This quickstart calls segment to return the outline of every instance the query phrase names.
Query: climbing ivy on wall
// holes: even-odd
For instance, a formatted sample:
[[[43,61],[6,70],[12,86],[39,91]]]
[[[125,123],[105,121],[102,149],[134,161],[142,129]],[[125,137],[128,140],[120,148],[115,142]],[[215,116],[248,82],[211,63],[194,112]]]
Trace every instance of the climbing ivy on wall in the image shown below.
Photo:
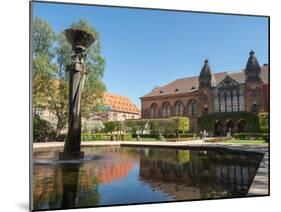
[[[227,120],[232,120],[237,127],[239,120],[243,119],[246,123],[246,128],[248,132],[258,132],[260,131],[259,122],[259,116],[254,113],[244,112],[228,112],[226,113],[219,113],[207,114],[202,117],[198,119],[198,124],[199,130],[206,130],[210,131],[214,133],[215,129],[215,123],[218,119],[224,126],[226,124]]]

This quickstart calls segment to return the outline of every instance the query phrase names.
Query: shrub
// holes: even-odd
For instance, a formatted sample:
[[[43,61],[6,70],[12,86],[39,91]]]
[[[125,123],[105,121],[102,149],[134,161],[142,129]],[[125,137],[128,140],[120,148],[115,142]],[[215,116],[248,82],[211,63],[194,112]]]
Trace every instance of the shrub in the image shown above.
[[[104,122],[104,130],[106,133],[110,133],[121,130],[121,122],[117,121],[108,121]]]
[[[33,142],[40,142],[49,141],[54,139],[56,134],[55,131],[49,122],[40,118],[38,115],[35,115],[33,119]]]
[[[268,124],[269,126],[268,119],[268,113],[260,113],[258,114],[259,120],[259,127],[261,132],[268,133]]]
[[[67,134],[59,134],[61,135],[57,136],[56,141],[65,141],[67,136]]]

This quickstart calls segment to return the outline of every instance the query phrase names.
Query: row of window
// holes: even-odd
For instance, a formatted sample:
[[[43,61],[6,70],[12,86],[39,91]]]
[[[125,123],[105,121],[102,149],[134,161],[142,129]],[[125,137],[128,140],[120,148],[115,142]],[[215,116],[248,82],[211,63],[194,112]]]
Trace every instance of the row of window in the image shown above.
[[[214,112],[231,112],[244,111],[244,97],[242,96],[235,96],[233,97],[229,97],[221,99],[216,97],[215,102],[215,108]],[[162,106],[160,115],[163,118],[167,118],[171,116],[171,115],[178,116],[183,116],[184,110],[184,106],[183,102],[180,100],[175,103],[174,108],[173,115],[171,110],[171,106],[169,102],[164,102]],[[191,100],[188,104],[188,112],[189,116],[193,117],[196,113],[196,104],[197,104],[195,100]],[[150,108],[150,118],[158,118],[159,116],[159,109],[157,104],[153,103]],[[254,112],[258,112],[258,106],[256,102],[255,101],[252,105],[251,111]],[[204,104],[204,113],[208,113],[208,106]]]
[[[124,115],[126,114],[122,115],[122,120],[131,119],[135,119],[135,116],[133,115],[129,116],[131,115]],[[115,112],[113,115],[113,121],[117,121],[118,120],[118,116]]]
[[[174,106],[174,115],[177,116],[183,116],[184,110],[184,105],[182,101],[180,100],[176,102]],[[171,107],[169,102],[164,102],[161,109],[162,109],[161,113],[163,118],[167,118],[171,116]],[[193,116],[196,112],[196,102],[195,100],[191,100],[188,104],[188,112],[190,116]],[[155,103],[153,103],[150,108],[150,117],[153,118],[157,118],[158,116],[158,105]]]

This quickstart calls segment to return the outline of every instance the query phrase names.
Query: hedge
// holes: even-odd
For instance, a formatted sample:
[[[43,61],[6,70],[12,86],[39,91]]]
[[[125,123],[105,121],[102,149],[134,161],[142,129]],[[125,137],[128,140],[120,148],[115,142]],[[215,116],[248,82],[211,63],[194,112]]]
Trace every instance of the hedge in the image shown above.
[[[218,138],[213,138],[204,140],[204,142],[208,142],[212,143],[213,141],[213,143],[218,142],[228,141],[232,139],[229,137],[216,137]]]
[[[233,133],[233,137],[237,139],[243,140],[247,140],[251,139],[256,140],[264,140],[268,141],[269,139],[269,134],[267,133],[252,133],[249,132],[245,133]]]
[[[96,133],[83,133],[81,136],[81,140],[84,141],[99,141],[116,140],[121,140],[128,141],[132,139],[132,135],[128,133],[122,134],[114,134]]]
[[[141,139],[151,138],[156,139],[163,140],[163,139],[169,141],[173,141],[177,140],[180,141],[189,140],[193,140],[196,136],[196,134],[192,133],[182,133],[184,134],[179,134],[179,136],[178,136],[175,134],[166,134],[162,135],[154,134],[141,134],[139,135]],[[137,136],[137,134],[132,134],[132,138],[136,138]],[[162,136],[162,139],[161,138]]]
[[[149,119],[129,120],[125,120],[124,125],[125,130],[135,135],[137,131],[141,131],[142,133],[140,134],[143,134],[144,130],[150,130],[150,134],[162,135],[169,134],[180,134],[185,133],[190,130],[189,129],[189,119],[186,117],[171,117],[173,118],[157,119]]]

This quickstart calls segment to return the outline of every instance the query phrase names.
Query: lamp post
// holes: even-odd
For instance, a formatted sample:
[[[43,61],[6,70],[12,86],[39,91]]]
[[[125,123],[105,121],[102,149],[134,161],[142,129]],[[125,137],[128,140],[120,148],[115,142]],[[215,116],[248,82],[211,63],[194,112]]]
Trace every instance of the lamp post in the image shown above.
[[[68,131],[66,140],[64,146],[64,151],[59,153],[59,160],[70,160],[82,158],[84,157],[84,152],[81,152],[81,98],[83,86],[86,75],[86,67],[85,63],[86,53],[86,49],[92,45],[95,40],[92,34],[86,32],[82,30],[76,29],[67,29],[64,33],[69,43],[71,44],[73,52],[72,59],[72,64],[67,66],[67,71],[69,74],[69,104],[68,127]]]

